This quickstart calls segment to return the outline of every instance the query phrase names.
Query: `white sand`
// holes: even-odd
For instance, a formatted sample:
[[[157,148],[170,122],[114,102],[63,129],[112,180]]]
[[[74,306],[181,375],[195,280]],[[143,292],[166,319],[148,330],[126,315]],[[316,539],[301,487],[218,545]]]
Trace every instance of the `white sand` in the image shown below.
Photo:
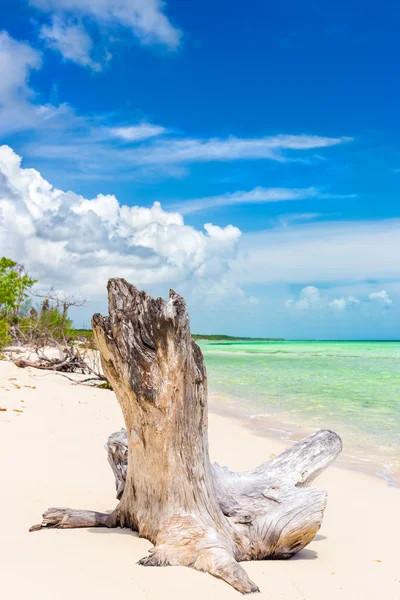
[[[32,369],[20,370],[10,363],[0,361],[0,406],[8,410],[0,412],[0,463],[1,507],[0,546],[1,597],[8,600],[111,599],[120,598],[156,600],[161,599],[240,598],[239,594],[222,581],[187,568],[144,568],[136,564],[152,545],[128,530],[112,529],[54,530],[28,533],[29,526],[40,521],[41,513],[50,506],[66,506],[104,511],[111,510],[116,504],[113,477],[102,445],[109,434],[122,426],[122,418],[114,395],[108,391],[74,386],[61,376]],[[252,562],[244,565],[251,578],[260,586],[262,598],[297,600],[346,599],[400,600],[400,490],[388,487],[383,480],[332,467],[315,482],[329,492],[328,507],[320,533],[308,547],[291,560]],[[283,449],[283,444],[255,434],[238,421],[210,414],[210,444],[212,459],[237,470],[251,468]]]

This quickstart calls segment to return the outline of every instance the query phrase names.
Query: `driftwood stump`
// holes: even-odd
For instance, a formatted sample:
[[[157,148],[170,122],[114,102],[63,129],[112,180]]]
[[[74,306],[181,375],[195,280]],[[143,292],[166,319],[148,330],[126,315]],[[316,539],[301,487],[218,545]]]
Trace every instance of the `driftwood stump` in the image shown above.
[[[217,464],[210,465],[207,429],[207,378],[201,351],[191,336],[188,312],[183,298],[171,291],[168,301],[153,298],[121,279],[111,279],[108,284],[109,317],[94,315],[92,322],[95,338],[101,353],[103,369],[115,392],[123,413],[126,429],[111,435],[107,443],[108,457],[115,476],[119,503],[111,515],[64,508],[50,508],[43,516],[43,523],[31,529],[105,526],[132,528],[155,545],[148,555],[139,562],[143,565],[185,565],[220,577],[242,593],[259,591],[239,562],[256,559],[292,557],[311,541],[320,527],[326,503],[326,492],[306,486],[336,458],[342,446],[339,436],[330,431],[318,431],[275,458],[248,472],[235,473]]]

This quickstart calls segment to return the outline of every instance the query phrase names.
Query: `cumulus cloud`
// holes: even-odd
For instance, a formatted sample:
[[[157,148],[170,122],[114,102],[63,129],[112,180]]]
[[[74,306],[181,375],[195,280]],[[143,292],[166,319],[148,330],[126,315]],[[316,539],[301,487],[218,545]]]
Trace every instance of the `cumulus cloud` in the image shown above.
[[[303,288],[300,292],[299,297],[297,301],[292,300],[288,300],[284,303],[286,308],[293,308],[297,310],[302,311],[318,308],[321,306],[321,295],[319,289],[314,286],[309,285]]]
[[[34,169],[21,168],[21,158],[6,145],[0,148],[0,252],[22,262],[43,285],[54,284],[62,289],[77,290],[91,299],[104,296],[105,281],[112,276],[122,276],[139,286],[168,285],[192,288],[208,289],[213,285],[222,292],[229,270],[229,260],[234,257],[241,232],[231,225],[223,228],[207,223],[202,231],[186,225],[181,213],[165,211],[157,201],[151,208],[121,205],[113,195],[99,195],[93,199],[86,199],[76,194],[55,189]]]
[[[328,293],[322,294],[320,290],[314,286],[306,286],[301,290],[297,299],[287,299],[284,304],[285,308],[300,311],[323,310],[332,310],[338,313],[343,313],[350,309],[365,307],[368,300],[373,301],[385,307],[392,305],[392,301],[385,289],[379,292],[372,292],[362,300],[352,295],[330,299]],[[368,314],[367,310],[364,314]]]
[[[128,32],[145,45],[160,44],[172,51],[179,46],[182,34],[180,30],[173,25],[164,12],[165,3],[160,0],[97,0],[30,0],[32,5],[42,11],[51,15],[51,24],[42,28],[42,36],[49,40],[51,46],[61,52],[65,58],[83,66],[94,68],[98,70],[99,64],[92,59],[92,53],[93,45],[87,29],[83,25],[84,20],[88,21],[92,27],[97,27],[99,33],[106,38],[107,43],[115,43],[118,39],[118,32]],[[77,46],[74,48],[74,40]]]
[[[382,290],[379,292],[374,292],[370,293],[368,297],[372,301],[374,301],[386,307],[391,306],[393,302],[386,290]]]
[[[342,312],[348,308],[361,304],[357,297],[351,296],[346,297],[348,298],[341,297],[343,298],[336,298],[329,302],[329,307],[330,307],[337,311]]]
[[[341,299],[335,299],[329,302],[329,306],[340,312],[344,311],[346,308],[346,300],[343,298],[339,298]]]

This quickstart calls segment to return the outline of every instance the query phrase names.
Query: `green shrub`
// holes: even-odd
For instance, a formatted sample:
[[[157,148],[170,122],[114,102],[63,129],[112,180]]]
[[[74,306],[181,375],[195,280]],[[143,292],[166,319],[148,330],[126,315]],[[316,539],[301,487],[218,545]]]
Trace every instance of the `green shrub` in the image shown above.
[[[25,272],[23,266],[8,258],[2,257],[0,260],[0,316],[10,319],[18,317],[21,307],[28,297],[28,290],[33,286],[36,281],[28,276]]]
[[[7,319],[3,317],[0,317],[0,349],[6,347],[11,342],[11,338],[9,334],[9,325]]]

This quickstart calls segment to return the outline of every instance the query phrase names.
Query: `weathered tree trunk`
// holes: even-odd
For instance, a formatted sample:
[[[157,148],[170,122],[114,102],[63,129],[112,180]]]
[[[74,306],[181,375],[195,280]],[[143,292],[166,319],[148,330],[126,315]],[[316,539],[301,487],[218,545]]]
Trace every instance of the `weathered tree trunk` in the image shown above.
[[[336,458],[341,449],[341,439],[332,431],[319,431],[272,460],[249,472],[233,473],[209,461],[207,426],[207,379],[201,351],[191,337],[188,315],[184,299],[171,290],[169,300],[154,299],[121,279],[112,279],[108,283],[110,317],[94,316],[92,324],[104,371],[116,394],[123,413],[126,429],[110,436],[107,446],[109,460],[116,478],[117,496],[120,502],[112,514],[56,508],[45,512],[41,527],[130,527],[153,543],[154,547],[140,563],[144,565],[187,565],[221,578],[243,593],[259,590],[238,562],[252,559],[288,558],[306,546],[314,537],[320,526],[326,502],[326,493],[317,489],[303,489]]]

